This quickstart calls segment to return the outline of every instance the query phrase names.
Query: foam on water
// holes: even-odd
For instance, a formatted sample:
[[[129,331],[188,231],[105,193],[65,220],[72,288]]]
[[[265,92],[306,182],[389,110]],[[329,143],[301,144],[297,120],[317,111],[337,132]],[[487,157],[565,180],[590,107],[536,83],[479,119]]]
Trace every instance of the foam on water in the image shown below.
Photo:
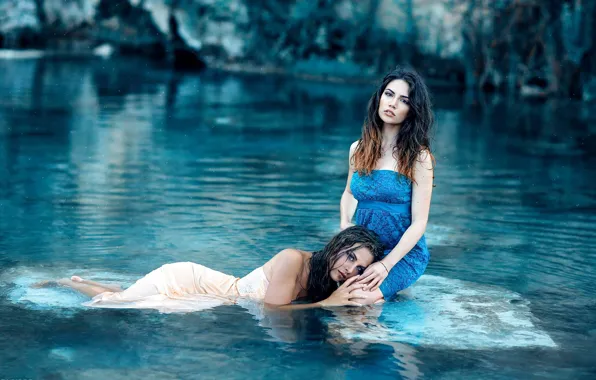
[[[529,303],[516,293],[500,287],[482,285],[464,281],[429,275],[425,275],[397,302],[389,302],[382,307],[370,308],[358,318],[353,318],[354,311],[336,311],[337,319],[330,319],[329,324],[345,338],[372,341],[388,341],[408,343],[417,345],[440,346],[461,349],[485,349],[538,346],[543,347],[556,347],[557,345],[546,332],[535,325],[536,319],[532,314]]]
[[[62,278],[68,278],[74,274],[97,281],[127,286],[137,280],[132,276],[124,276],[121,274],[106,272],[98,272],[82,269],[69,269],[45,267],[18,267],[16,268],[11,268],[0,274],[0,287],[6,289],[9,300],[16,304],[20,304],[30,309],[81,308],[83,302],[88,301],[88,298],[70,289],[59,287],[52,287],[36,288],[31,286],[37,282]]]

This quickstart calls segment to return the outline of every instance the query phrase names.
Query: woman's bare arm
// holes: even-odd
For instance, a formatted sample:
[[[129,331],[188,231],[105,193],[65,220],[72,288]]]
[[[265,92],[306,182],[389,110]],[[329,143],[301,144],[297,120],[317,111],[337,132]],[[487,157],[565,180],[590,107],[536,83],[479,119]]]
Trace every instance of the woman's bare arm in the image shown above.
[[[340,226],[341,230],[353,225],[351,221],[356,209],[358,202],[353,196],[351,190],[350,185],[354,171],[354,167],[352,158],[358,142],[358,140],[351,145],[349,155],[349,168],[346,186],[342,195],[340,203]]]
[[[416,244],[421,238],[425,232],[429,215],[433,183],[433,169],[432,156],[425,151],[420,154],[419,158],[414,167],[414,177],[415,181],[412,185],[412,201],[411,210],[412,214],[411,223],[396,246],[382,261],[390,268],[391,268],[405,256]]]

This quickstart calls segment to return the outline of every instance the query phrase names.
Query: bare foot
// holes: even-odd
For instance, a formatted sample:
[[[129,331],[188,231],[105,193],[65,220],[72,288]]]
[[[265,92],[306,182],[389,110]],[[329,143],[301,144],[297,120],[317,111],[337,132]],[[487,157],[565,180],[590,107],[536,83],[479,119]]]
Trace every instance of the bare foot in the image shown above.
[[[85,280],[78,276],[72,276],[71,279],[74,282],[84,283],[85,281]]]

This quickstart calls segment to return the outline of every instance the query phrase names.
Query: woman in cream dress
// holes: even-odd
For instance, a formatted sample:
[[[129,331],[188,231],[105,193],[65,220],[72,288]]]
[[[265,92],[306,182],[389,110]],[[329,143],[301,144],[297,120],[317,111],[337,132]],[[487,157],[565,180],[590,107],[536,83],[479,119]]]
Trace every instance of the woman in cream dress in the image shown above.
[[[330,306],[359,305],[358,300],[350,293],[364,285],[353,283],[369,265],[380,258],[383,252],[383,248],[376,234],[360,226],[354,226],[339,233],[320,251],[310,252],[294,249],[284,249],[262,266],[254,270],[242,279],[219,272],[196,263],[181,262],[164,265],[148,274],[124,291],[118,287],[83,279],[77,276],[56,281],[59,285],[71,288],[93,298],[84,305],[92,307],[123,308],[150,308],[175,310],[196,309],[188,304],[200,302],[213,306],[226,303],[233,303],[240,298],[263,300],[265,304],[286,309],[308,308]],[[292,301],[303,298],[311,302],[291,305]]]

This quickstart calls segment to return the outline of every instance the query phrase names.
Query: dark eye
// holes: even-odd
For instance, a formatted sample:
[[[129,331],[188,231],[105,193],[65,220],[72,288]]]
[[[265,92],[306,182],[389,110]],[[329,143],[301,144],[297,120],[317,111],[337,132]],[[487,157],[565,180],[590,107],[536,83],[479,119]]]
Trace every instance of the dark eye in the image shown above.
[[[386,92],[385,95],[388,96],[392,96],[392,93],[388,92]]]
[[[348,253],[348,257],[350,261],[354,261],[356,260],[356,256],[355,258],[354,254],[350,253],[349,255]]]
[[[358,265],[357,270],[358,275],[362,275],[364,273],[365,269],[364,267],[360,266],[359,267]]]
[[[409,104],[409,101],[406,99],[401,99],[401,101],[405,104]]]

